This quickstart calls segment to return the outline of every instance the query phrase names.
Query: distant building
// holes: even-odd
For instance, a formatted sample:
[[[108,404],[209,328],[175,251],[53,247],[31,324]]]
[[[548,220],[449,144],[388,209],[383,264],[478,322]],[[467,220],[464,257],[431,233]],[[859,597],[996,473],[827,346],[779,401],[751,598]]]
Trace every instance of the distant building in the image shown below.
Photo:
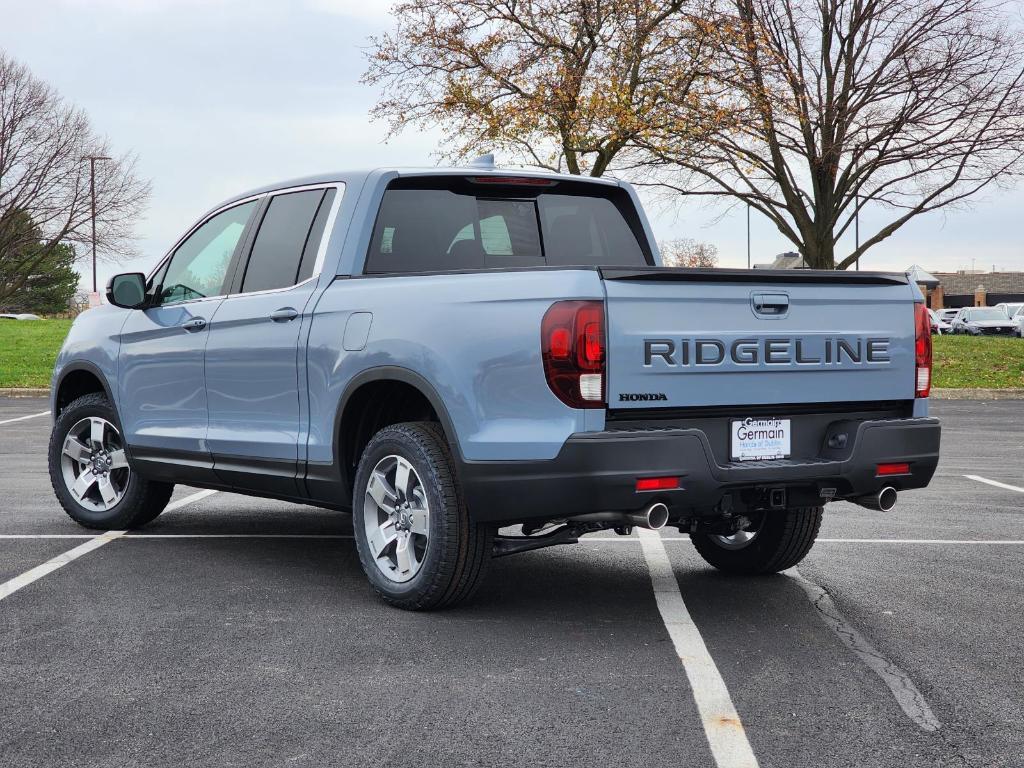
[[[918,285],[927,298],[928,306],[933,309],[956,308],[967,306],[991,306],[1006,302],[1024,302],[1024,272],[997,272],[979,273],[975,271],[942,272],[928,273],[917,265],[912,265],[907,271]]]
[[[753,269],[805,269],[809,268],[807,264],[798,252],[785,252],[776,256],[773,262],[769,263],[753,264]]]

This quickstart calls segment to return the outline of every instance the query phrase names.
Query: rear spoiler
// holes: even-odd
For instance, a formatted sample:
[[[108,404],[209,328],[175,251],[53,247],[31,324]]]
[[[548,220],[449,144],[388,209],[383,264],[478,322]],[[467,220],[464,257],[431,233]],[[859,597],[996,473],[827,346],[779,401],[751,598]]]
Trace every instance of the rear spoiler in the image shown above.
[[[700,282],[765,283],[856,285],[905,285],[909,283],[906,274],[881,272],[816,270],[794,269],[764,270],[660,267],[639,267],[635,268],[613,267],[599,267],[598,270],[603,280],[695,281]]]

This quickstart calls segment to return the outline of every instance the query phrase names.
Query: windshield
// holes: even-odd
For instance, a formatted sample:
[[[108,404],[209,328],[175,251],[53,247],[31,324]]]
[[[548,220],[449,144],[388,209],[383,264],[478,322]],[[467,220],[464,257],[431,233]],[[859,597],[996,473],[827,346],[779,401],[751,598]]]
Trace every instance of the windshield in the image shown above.
[[[993,308],[989,309],[973,309],[968,311],[966,319],[969,321],[1002,321],[1007,319],[1006,315],[1001,311]]]

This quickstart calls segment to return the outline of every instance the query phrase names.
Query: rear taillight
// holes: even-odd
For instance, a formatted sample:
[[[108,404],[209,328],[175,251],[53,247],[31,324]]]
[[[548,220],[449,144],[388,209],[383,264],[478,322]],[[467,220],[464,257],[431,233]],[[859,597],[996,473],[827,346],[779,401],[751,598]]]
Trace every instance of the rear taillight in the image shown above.
[[[561,301],[552,305],[545,314],[542,323],[541,347],[545,374],[549,387],[562,402],[574,408],[599,408],[604,406],[605,374],[605,326],[603,301]]]
[[[928,398],[930,390],[932,367],[932,343],[930,317],[924,303],[915,303],[915,323],[916,327],[915,342],[915,398]]]

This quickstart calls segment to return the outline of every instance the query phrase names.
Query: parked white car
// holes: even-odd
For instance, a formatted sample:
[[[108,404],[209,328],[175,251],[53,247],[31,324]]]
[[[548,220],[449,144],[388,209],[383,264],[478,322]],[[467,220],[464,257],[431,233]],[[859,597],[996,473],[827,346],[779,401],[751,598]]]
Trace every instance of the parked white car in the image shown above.
[[[1024,305],[1012,316],[1011,321],[1014,326],[1016,334],[1022,338],[1024,338]]]
[[[1024,303],[1007,303],[1003,302],[995,305],[995,308],[1003,311],[1011,319],[1015,317],[1020,311],[1024,307]]]
[[[952,331],[952,325],[941,317],[939,313],[930,309],[928,311],[930,317],[931,331],[934,334],[938,335],[947,334]]]

